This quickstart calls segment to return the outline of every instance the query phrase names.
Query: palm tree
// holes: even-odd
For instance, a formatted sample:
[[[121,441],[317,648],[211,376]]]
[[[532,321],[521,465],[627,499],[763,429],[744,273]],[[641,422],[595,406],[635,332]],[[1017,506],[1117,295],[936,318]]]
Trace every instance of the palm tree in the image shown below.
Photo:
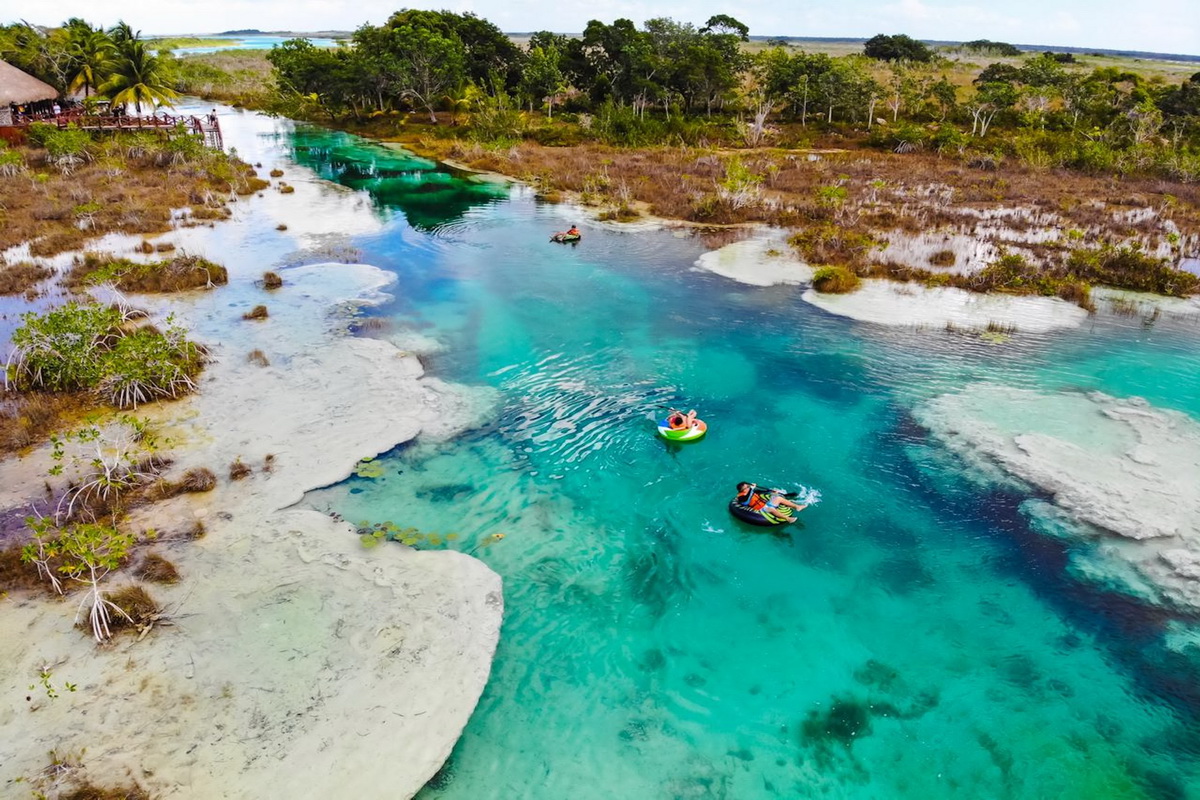
[[[124,20],[120,20],[114,26],[109,29],[108,33],[113,42],[119,47],[128,41],[137,41],[140,37],[140,31],[134,32],[129,25]]]
[[[83,88],[85,98],[107,78],[113,63],[114,46],[108,36],[101,31],[72,32],[69,50],[72,60],[72,75],[69,87],[71,93]]]
[[[108,80],[99,90],[115,105],[134,104],[140,117],[143,102],[150,105],[169,105],[179,95],[170,87],[166,63],[150,53],[142,42],[135,39],[126,40],[119,46]]]

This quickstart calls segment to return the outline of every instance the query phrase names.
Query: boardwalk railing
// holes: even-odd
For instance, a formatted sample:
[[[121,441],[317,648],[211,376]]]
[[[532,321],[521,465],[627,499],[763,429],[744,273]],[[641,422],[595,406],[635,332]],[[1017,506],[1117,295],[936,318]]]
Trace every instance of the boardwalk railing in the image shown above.
[[[179,130],[202,137],[207,145],[222,149],[223,145],[219,122],[215,116],[174,115],[162,114],[146,116],[61,114],[54,117],[53,121],[60,129],[73,125],[81,129],[103,131],[131,131],[148,130],[161,132],[169,136],[173,132]]]

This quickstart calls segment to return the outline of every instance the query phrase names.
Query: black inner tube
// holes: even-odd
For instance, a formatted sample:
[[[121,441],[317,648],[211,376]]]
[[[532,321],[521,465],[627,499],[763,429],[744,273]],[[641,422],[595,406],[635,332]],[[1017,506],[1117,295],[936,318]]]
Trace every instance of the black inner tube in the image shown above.
[[[740,503],[736,499],[729,502],[729,512],[739,519],[753,525],[774,527],[788,524],[795,521],[795,514],[781,515],[782,519],[775,521],[765,516],[760,512],[752,509]],[[769,496],[765,493],[757,493],[765,499]]]

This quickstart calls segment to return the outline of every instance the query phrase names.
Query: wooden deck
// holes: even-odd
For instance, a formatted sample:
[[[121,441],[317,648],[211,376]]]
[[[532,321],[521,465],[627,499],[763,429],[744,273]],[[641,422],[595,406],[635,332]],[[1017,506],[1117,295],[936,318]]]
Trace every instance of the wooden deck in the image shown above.
[[[206,144],[217,149],[223,149],[223,141],[217,117],[162,114],[146,117],[109,115],[105,116],[95,116],[63,114],[50,120],[60,128],[65,128],[71,125],[90,131],[130,131],[147,130],[156,131],[168,136],[179,130],[192,134],[201,136]]]

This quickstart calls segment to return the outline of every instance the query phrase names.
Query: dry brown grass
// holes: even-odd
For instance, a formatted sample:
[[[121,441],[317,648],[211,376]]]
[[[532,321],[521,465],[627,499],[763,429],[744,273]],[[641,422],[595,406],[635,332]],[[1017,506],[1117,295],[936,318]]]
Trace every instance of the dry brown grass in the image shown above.
[[[203,169],[162,167],[150,157],[106,156],[84,162],[67,176],[44,162],[44,151],[20,146],[26,169],[23,174],[0,181],[0,208],[4,208],[4,221],[0,228],[0,250],[29,241],[34,256],[47,256],[79,248],[86,239],[117,231],[129,233],[161,233],[172,228],[171,209],[196,205],[195,198],[227,197],[231,192],[246,193],[258,190],[268,184],[247,174],[249,165],[225,170],[225,175]]]
[[[68,791],[56,793],[57,800],[152,800],[152,796],[147,791],[136,785],[121,787],[102,787],[86,782]]]
[[[113,614],[110,623],[114,631],[132,628],[143,628],[153,622],[161,612],[161,607],[140,584],[131,584],[106,593],[104,597],[124,611],[125,615]]]
[[[230,479],[235,481],[244,479],[252,474],[252,468],[239,458],[230,464],[229,475]]]
[[[141,579],[152,582],[170,584],[177,583],[180,579],[179,572],[173,563],[158,553],[148,553],[143,557],[134,574]]]
[[[21,557],[22,547],[19,543],[0,550],[0,593],[15,591],[30,591],[48,588],[49,584],[41,578],[35,565],[23,562]]]
[[[938,267],[947,267],[954,266],[957,260],[955,253],[952,250],[944,249],[931,254],[928,260],[930,265]]]
[[[20,262],[12,265],[0,264],[0,295],[13,295],[25,293],[53,274],[53,270],[38,264],[30,262]]]
[[[264,320],[268,318],[269,314],[266,306],[260,304],[244,314],[243,313],[242,319],[247,320]]]
[[[148,492],[149,500],[156,501],[166,499],[189,493],[201,493],[211,491],[215,488],[217,480],[212,470],[202,467],[187,470],[178,481],[158,480]]]
[[[46,440],[50,434],[65,427],[81,413],[96,406],[94,400],[86,393],[70,394],[56,394],[39,392],[17,393],[0,392],[0,455],[15,453]]]
[[[674,147],[627,149],[591,144],[552,148],[528,141],[507,149],[487,149],[458,142],[427,139],[409,146],[437,157],[455,158],[473,168],[513,175],[536,186],[544,194],[569,192],[603,209],[617,209],[622,202],[637,203],[657,216],[704,223],[766,222],[786,226],[800,225],[818,215],[838,211],[837,224],[848,231],[866,233],[893,228],[914,231],[945,225],[975,225],[979,218],[965,214],[962,207],[984,208],[1021,206],[1055,211],[1069,227],[1106,229],[1115,234],[1128,232],[1113,220],[1111,210],[1079,199],[1087,198],[1128,207],[1171,207],[1181,235],[1200,235],[1200,185],[1179,183],[1159,178],[1121,178],[1061,170],[1047,172],[1012,162],[997,163],[994,170],[973,169],[956,157],[944,157],[930,151],[899,154],[868,149],[812,150],[769,149],[729,150]],[[757,200],[735,209],[720,199],[720,185],[734,156],[761,180]],[[845,200],[834,208],[814,204],[817,193],[831,186],[845,189]],[[854,141],[817,142],[855,148]]]
[[[268,271],[263,274],[262,281],[263,288],[269,290],[274,290],[282,287],[283,283],[281,276],[277,273],[273,271]]]
[[[266,367],[270,366],[270,361],[261,349],[256,349],[248,353],[246,359],[248,363],[255,364],[262,367]]]

